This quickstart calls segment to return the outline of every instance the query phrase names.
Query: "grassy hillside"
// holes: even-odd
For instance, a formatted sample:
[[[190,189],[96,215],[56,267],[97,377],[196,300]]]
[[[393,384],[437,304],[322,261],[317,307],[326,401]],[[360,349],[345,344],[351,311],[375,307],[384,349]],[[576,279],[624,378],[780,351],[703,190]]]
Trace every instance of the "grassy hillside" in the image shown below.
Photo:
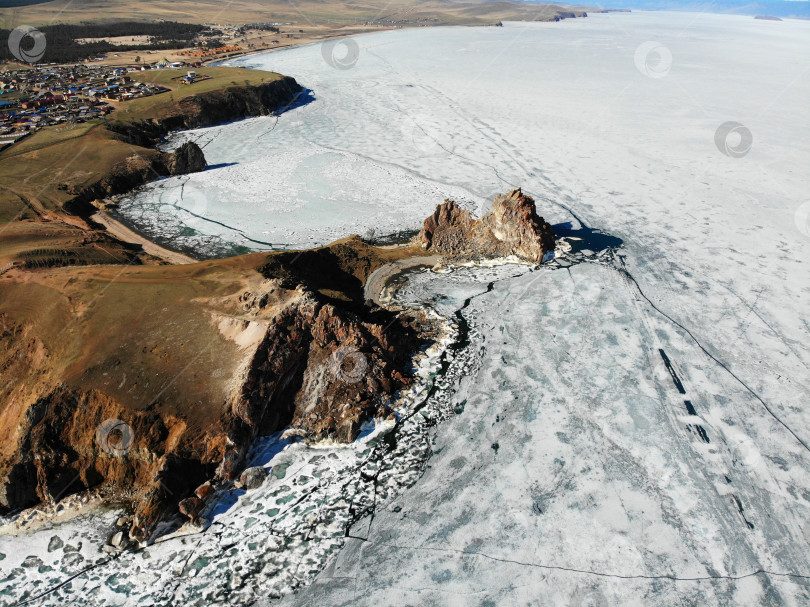
[[[64,189],[63,184],[76,188],[86,186],[109,172],[112,167],[134,155],[150,158],[155,151],[125,143],[108,130],[102,120],[95,120],[84,124],[46,128],[0,153],[0,222],[12,221],[19,216],[31,218],[32,214],[56,210],[73,196]],[[172,111],[180,101],[192,96],[234,86],[255,85],[280,79],[280,74],[235,68],[218,68],[210,67],[199,71],[213,78],[190,85],[179,85],[171,79],[186,73],[179,70],[171,70],[137,73],[133,77],[144,81],[156,82],[173,89],[171,92],[118,104],[110,119],[123,123],[163,117]]]
[[[282,76],[277,73],[239,68],[217,67],[204,67],[196,70],[199,75],[212,76],[207,80],[203,80],[190,85],[180,85],[174,78],[186,75],[186,70],[163,69],[131,74],[134,79],[146,83],[158,84],[174,90],[152,97],[142,98],[119,104],[118,109],[111,117],[119,121],[132,121],[163,117],[178,102],[185,98],[234,86],[255,86],[277,80]]]
[[[422,2],[411,0],[371,0],[364,2],[329,0],[304,0],[293,3],[282,0],[235,0],[228,2],[216,0],[74,0],[67,4],[61,0],[23,7],[0,9],[0,22],[5,28],[25,24],[43,24],[55,22],[76,23],[85,21],[134,20],[150,20],[163,19],[193,23],[244,24],[250,22],[290,22],[296,24],[342,26],[356,25],[371,22],[382,24],[393,21],[409,21],[416,25],[418,20],[432,20],[434,24],[456,24],[477,25],[504,20],[534,20],[553,15],[559,7],[503,2],[453,2],[437,0]]]

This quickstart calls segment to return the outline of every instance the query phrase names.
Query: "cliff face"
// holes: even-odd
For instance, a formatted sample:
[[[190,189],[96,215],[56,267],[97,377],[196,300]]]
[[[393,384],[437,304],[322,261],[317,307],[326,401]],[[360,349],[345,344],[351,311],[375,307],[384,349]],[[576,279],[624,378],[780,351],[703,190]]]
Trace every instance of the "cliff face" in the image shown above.
[[[423,343],[412,317],[367,308],[355,300],[352,285],[380,265],[391,252],[380,253],[357,238],[309,254],[341,261],[328,274],[348,287],[342,299],[316,276],[308,287],[299,283],[293,257],[256,255],[187,266],[90,269],[77,281],[66,281],[57,269],[28,274],[14,269],[0,297],[2,316],[0,370],[5,380],[0,387],[0,508],[7,510],[56,501],[86,488],[103,487],[111,499],[132,502],[135,513],[130,537],[146,540],[162,520],[173,517],[184,499],[182,510],[194,516],[206,481],[210,487],[236,480],[254,438],[290,427],[311,440],[353,441],[363,420],[390,414],[385,408],[397,391],[409,385],[411,356]],[[44,313],[29,317],[32,300]],[[311,262],[305,251],[302,268]]]
[[[90,267],[69,275],[60,268],[33,271],[15,267],[5,273],[0,298],[0,426],[0,509],[9,510],[52,501],[91,487],[104,487],[112,499],[131,502],[135,513],[129,536],[142,541],[179,512],[194,518],[216,486],[236,481],[254,438],[288,428],[311,440],[352,441],[365,420],[392,415],[388,407],[398,392],[412,384],[412,356],[425,345],[427,320],[417,312],[393,312],[367,304],[363,288],[370,274],[387,263],[421,254],[419,247],[382,250],[354,237],[315,250],[252,255],[184,266]],[[419,235],[422,246],[438,253],[467,258],[515,255],[537,262],[555,245],[550,226],[537,216],[533,200],[517,190],[495,200],[492,211],[478,221],[450,201],[438,206]],[[191,147],[177,155],[186,169],[199,157]]]
[[[283,310],[273,320],[251,360],[230,403],[231,425],[229,441],[232,446],[219,471],[221,478],[234,480],[246,450],[257,436],[270,434],[288,426],[311,440],[330,439],[339,442],[349,442],[356,438],[362,422],[375,417],[384,417],[392,413],[386,409],[395,393],[410,384],[409,364],[411,357],[422,342],[413,320],[406,315],[385,314],[385,325],[323,301],[317,294],[308,293]]]
[[[162,153],[155,150],[144,150],[129,157],[116,165],[104,177],[88,186],[80,188],[68,188],[69,193],[76,195],[64,207],[66,211],[82,216],[86,216],[96,211],[89,202],[128,192],[141,185],[157,178],[172,175],[181,175],[204,170],[207,164],[201,148],[194,142],[187,142],[172,153]]]
[[[235,376],[234,389],[222,414],[222,425],[207,433],[197,451],[175,449],[156,460],[145,479],[146,483],[131,532],[133,538],[144,538],[165,513],[177,507],[193,520],[201,509],[209,486],[237,481],[243,468],[246,454],[255,439],[289,427],[310,441],[329,439],[339,442],[350,442],[357,437],[362,421],[391,414],[386,408],[396,392],[410,385],[409,360],[423,342],[408,317],[391,316],[385,326],[365,320],[350,312],[322,302],[318,295],[302,290],[260,329],[265,332],[251,353],[249,361]],[[248,314],[260,315],[267,304],[267,295],[281,288],[279,281],[270,281],[270,290],[246,291],[238,296]],[[233,319],[219,317],[220,330],[228,332],[234,328]],[[194,496],[178,504],[176,496],[184,497],[193,491]],[[242,334],[247,330],[242,322]]]
[[[473,219],[469,211],[462,209],[453,201],[449,200],[438,206],[433,214],[426,219],[417,240],[423,248],[433,252],[461,258],[494,258],[514,255],[527,260],[540,263],[547,252],[554,250],[555,238],[551,226],[537,215],[535,203],[531,197],[524,195],[519,188],[506,194],[496,197],[490,211],[479,220]]]
[[[75,492],[105,484],[116,498],[147,497],[136,510],[144,522],[142,533],[159,519],[161,509],[172,504],[171,493],[185,495],[213,474],[225,451],[225,437],[209,428],[202,440],[188,440],[197,433],[187,432],[189,420],[155,411],[132,411],[125,405],[99,390],[82,390],[59,384],[29,407],[18,431],[18,442],[13,454],[4,464],[6,475],[0,487],[0,505],[8,509],[56,501]],[[150,494],[154,485],[162,494],[159,502]]]
[[[291,77],[283,77],[275,81],[254,86],[247,85],[231,87],[220,91],[211,91],[183,99],[177,103],[161,118],[125,124],[111,121],[109,128],[123,137],[128,143],[144,147],[150,147],[158,143],[161,137],[172,131],[199,128],[252,116],[268,115],[294,104],[303,92],[303,88]]]

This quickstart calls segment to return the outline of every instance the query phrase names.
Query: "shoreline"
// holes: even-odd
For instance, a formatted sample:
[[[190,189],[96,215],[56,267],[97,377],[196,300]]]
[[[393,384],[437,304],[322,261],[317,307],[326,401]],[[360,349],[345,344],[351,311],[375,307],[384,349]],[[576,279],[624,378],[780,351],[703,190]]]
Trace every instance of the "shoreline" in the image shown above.
[[[163,260],[173,265],[200,263],[200,261],[182,253],[168,249],[152,241],[121,222],[112,218],[106,211],[100,210],[98,212],[90,216],[89,220],[101,225],[104,230],[119,240],[126,243],[140,245],[146,253]]]
[[[367,301],[371,301],[378,305],[385,307],[390,303],[383,300],[383,294],[393,280],[398,276],[409,270],[422,266],[427,267],[433,267],[445,258],[439,255],[433,255],[431,256],[417,256],[401,260],[394,261],[379,268],[370,274],[366,280],[364,288],[364,297]]]
[[[208,66],[213,67],[222,66],[228,62],[262,54],[315,45],[331,40],[364,36],[384,32],[392,32],[419,29],[464,28],[484,28],[499,27],[498,23],[502,26],[503,22],[512,23],[557,23],[561,21],[587,18],[590,13],[601,14],[612,12],[631,12],[630,9],[607,9],[601,10],[597,9],[588,11],[583,15],[566,16],[558,19],[528,21],[524,20],[513,21],[508,19],[498,22],[485,24],[445,24],[425,26],[413,25],[390,27],[381,26],[376,29],[349,33],[328,34],[318,39],[298,42],[281,46],[270,47],[263,49],[253,49],[242,52],[236,52],[226,57],[211,59],[202,63],[203,67]]]
[[[320,44],[327,41],[332,40],[362,36],[384,32],[415,29],[422,29],[416,26],[405,26],[401,27],[381,27],[375,30],[363,31],[352,33],[341,33],[333,35],[327,35],[319,39],[313,40],[302,41],[281,46],[270,47],[262,49],[253,49],[242,52],[236,52],[226,57],[211,59],[202,63],[202,67],[216,67],[221,66],[228,62],[245,58],[265,53],[269,53],[287,50]],[[470,25],[472,26],[459,26],[462,27],[492,27],[490,26]],[[452,26],[432,26],[435,27],[454,27]]]
[[[181,252],[170,249],[153,241],[146,236],[138,232],[136,225],[128,225],[114,218],[102,209],[87,217],[89,220],[98,224],[109,234],[125,244],[132,244],[140,246],[144,252],[173,265],[200,263],[201,261]],[[214,59],[202,64],[208,67],[225,67],[226,63],[262,54],[319,44],[331,40],[336,40],[377,33],[403,30],[420,29],[416,26],[384,27],[372,30],[324,36],[322,39],[300,42],[274,48],[258,49],[235,54],[226,58]],[[496,23],[483,25],[442,25],[433,27],[466,27],[477,28],[496,27]],[[380,296],[392,272],[389,272],[379,290],[375,295],[374,301]],[[585,18],[587,13],[582,16],[565,17],[559,20]],[[228,122],[236,123],[248,118],[243,117]],[[407,266],[412,267],[424,264],[412,263]],[[246,67],[238,69],[252,69]],[[549,19],[550,23],[556,22]]]

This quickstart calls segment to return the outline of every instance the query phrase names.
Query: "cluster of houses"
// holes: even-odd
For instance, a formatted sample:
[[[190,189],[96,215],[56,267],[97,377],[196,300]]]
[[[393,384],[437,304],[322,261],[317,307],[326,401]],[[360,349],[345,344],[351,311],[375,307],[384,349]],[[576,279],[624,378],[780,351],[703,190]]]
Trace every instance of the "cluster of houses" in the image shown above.
[[[106,115],[114,109],[111,104],[167,92],[167,88],[135,80],[130,76],[131,72],[145,70],[146,66],[128,67],[115,67],[84,65],[71,66],[45,66],[28,69],[0,72],[0,151],[35,131],[47,126],[83,123],[88,120]]]
[[[185,50],[178,53],[178,55],[199,58],[208,58],[227,53],[238,52],[242,50],[242,48],[238,46],[220,46],[222,47],[210,48],[202,48]]]

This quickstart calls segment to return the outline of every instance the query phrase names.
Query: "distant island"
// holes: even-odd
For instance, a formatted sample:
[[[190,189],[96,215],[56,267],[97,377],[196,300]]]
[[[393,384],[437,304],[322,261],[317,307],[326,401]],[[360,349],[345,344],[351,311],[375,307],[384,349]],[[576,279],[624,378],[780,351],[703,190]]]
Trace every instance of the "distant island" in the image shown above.
[[[777,21],[782,21],[784,20],[780,18],[775,16],[763,16],[759,15],[754,17],[756,19],[762,20]]]

